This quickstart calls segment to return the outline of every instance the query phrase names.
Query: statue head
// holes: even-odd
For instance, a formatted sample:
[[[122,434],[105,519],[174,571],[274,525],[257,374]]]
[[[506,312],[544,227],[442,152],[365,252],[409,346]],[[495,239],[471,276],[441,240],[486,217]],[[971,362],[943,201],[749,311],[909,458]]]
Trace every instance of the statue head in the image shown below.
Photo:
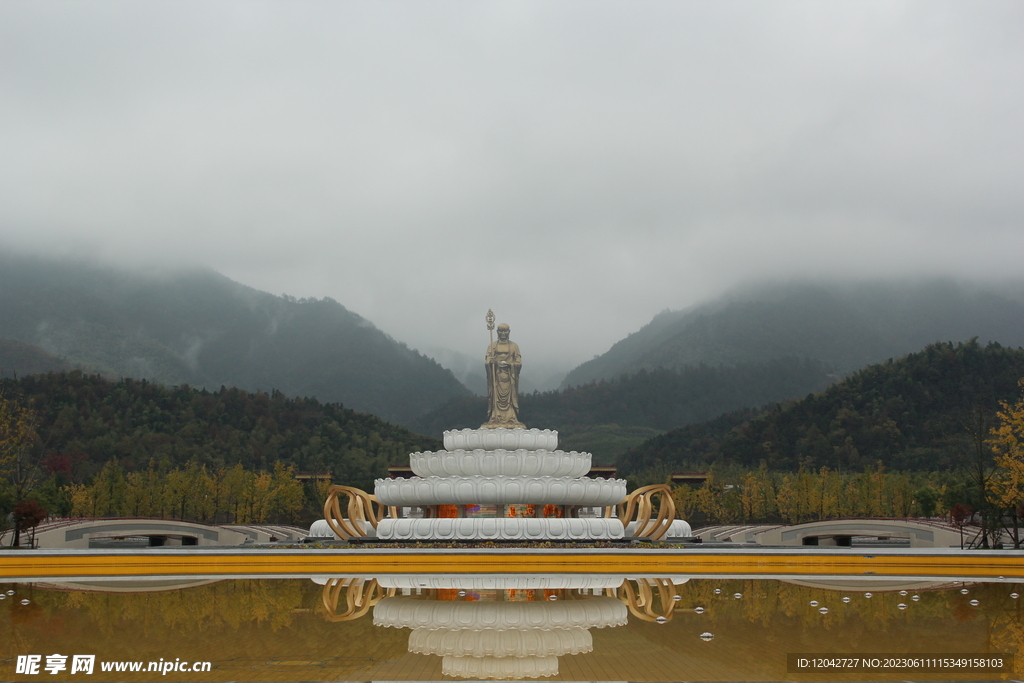
[[[497,334],[500,341],[508,341],[510,332],[510,328],[506,323],[502,323],[497,326]]]

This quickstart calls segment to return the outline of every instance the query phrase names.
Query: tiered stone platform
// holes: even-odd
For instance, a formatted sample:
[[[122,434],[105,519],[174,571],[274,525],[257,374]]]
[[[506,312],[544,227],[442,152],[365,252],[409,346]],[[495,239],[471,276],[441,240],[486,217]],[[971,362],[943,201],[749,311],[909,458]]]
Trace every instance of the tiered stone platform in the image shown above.
[[[616,540],[624,536],[623,522],[613,517],[579,517],[580,508],[603,508],[619,504],[626,496],[626,480],[586,478],[592,459],[590,454],[557,450],[557,432],[550,430],[497,428],[444,432],[445,451],[410,454],[410,464],[416,478],[378,479],[375,483],[375,497],[384,505],[399,511],[399,516],[381,519],[376,529],[377,537],[386,540]]]

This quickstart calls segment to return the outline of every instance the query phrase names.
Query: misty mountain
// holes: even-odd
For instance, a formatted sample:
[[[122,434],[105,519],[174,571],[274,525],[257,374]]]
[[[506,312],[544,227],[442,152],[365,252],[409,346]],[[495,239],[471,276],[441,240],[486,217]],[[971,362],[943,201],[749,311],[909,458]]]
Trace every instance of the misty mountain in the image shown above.
[[[641,329],[616,343],[608,352],[578,366],[567,375],[562,387],[631,374],[643,369],[672,368],[702,364],[727,366],[789,356],[813,358],[835,371],[844,374],[893,357],[899,357],[937,341],[961,341],[977,337],[983,342],[995,341],[1008,346],[1024,346],[1024,310],[1019,293],[1006,294],[985,287],[946,280],[922,282],[883,282],[851,284],[791,283],[742,288],[714,301],[681,311],[664,311]]]
[[[888,469],[930,471],[957,469],[977,459],[979,444],[985,457],[991,457],[984,442],[995,423],[1000,401],[1013,402],[1020,394],[1019,380],[1024,376],[1024,349],[1009,349],[993,343],[983,347],[974,340],[966,343],[938,343],[897,360],[871,365],[818,393],[793,402],[772,405],[760,411],[747,410],[724,414],[707,422],[693,424],[662,434],[626,452],[619,460],[619,472],[645,482],[662,481],[673,470],[706,469],[714,464],[756,469],[762,461],[775,470],[817,469],[823,466],[844,471],[861,471],[881,463]]]
[[[302,299],[268,294],[235,282],[215,272],[201,269],[147,274],[86,264],[0,254],[0,336],[31,344],[74,365],[107,375],[150,379],[170,385],[186,384],[213,389],[226,386],[252,391],[276,389],[290,396],[309,396],[398,422],[404,422],[453,397],[470,393],[449,371],[377,329],[372,323],[331,299]]]
[[[442,366],[450,370],[457,379],[474,394],[478,396],[486,395],[487,389],[487,383],[482,351],[479,357],[473,357],[467,354],[446,348],[425,346],[420,348],[423,353],[434,360]]]
[[[445,348],[428,346],[419,346],[420,350],[446,368],[452,371],[453,375],[476,395],[481,396],[487,395],[486,372],[483,359],[487,348],[481,344],[479,354],[471,355]],[[520,380],[520,392],[524,394],[550,391],[559,387],[568,369],[567,365],[560,361],[534,357],[532,354],[526,357]]]
[[[40,347],[17,340],[9,339],[0,339],[0,378],[7,377],[15,377],[50,372],[58,372],[72,369],[71,365],[63,359],[48,353]]]

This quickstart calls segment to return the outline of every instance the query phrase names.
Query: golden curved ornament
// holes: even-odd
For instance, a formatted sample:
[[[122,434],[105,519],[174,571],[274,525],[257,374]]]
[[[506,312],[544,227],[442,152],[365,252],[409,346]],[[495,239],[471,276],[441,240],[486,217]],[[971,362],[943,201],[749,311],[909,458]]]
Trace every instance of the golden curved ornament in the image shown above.
[[[636,587],[635,591],[630,580],[626,580],[618,590],[618,597],[626,606],[633,615],[639,619],[650,622],[664,623],[672,619],[675,606],[675,585],[668,579],[635,579]],[[661,607],[657,611],[656,604]]]
[[[632,538],[649,538],[653,540],[659,540],[667,534],[675,517],[675,507],[670,488],[667,484],[657,484],[639,488],[627,496],[623,502],[618,505],[618,516],[625,528],[632,520],[637,522]],[[654,502],[652,498],[659,494],[661,498],[657,514],[654,516]]]
[[[396,589],[385,589],[380,586],[376,579],[368,580],[352,578],[331,578],[324,586],[322,593],[322,599],[328,621],[336,622],[352,620],[362,617],[384,597],[389,597],[395,595]],[[344,593],[344,608],[342,612],[338,612],[340,600]]]
[[[386,508],[376,497],[360,489],[336,485],[330,488],[324,507],[324,519],[337,536],[344,540],[366,536],[361,522],[366,522],[375,530],[383,516]],[[347,496],[346,514],[343,514],[339,495]],[[389,508],[393,517],[398,515],[396,508]]]

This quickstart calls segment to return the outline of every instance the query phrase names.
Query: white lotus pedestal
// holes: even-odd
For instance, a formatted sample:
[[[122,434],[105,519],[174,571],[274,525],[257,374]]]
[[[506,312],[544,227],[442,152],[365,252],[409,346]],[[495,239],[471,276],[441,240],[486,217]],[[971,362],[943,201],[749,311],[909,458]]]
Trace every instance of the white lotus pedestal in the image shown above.
[[[579,517],[580,508],[602,508],[619,504],[626,496],[625,479],[591,479],[584,476],[591,470],[591,454],[557,450],[557,432],[551,430],[498,428],[444,432],[445,451],[410,454],[410,465],[417,477],[375,480],[375,495],[380,503],[400,511],[399,516],[382,519],[375,530],[378,538],[386,540],[610,540],[623,538],[624,527],[617,518]]]

